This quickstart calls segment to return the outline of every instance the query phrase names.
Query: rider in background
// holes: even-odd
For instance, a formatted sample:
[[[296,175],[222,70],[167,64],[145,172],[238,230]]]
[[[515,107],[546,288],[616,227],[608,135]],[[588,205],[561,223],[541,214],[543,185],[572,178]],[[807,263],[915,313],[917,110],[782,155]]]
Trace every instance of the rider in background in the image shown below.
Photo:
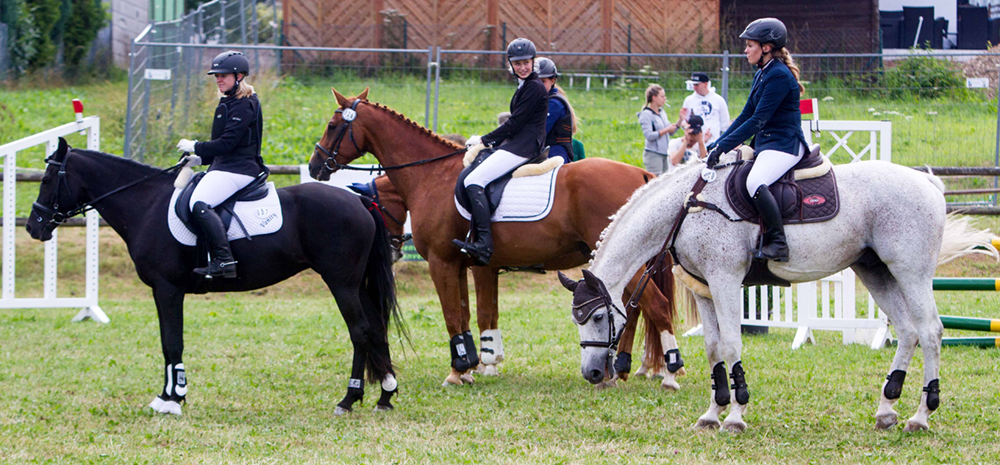
[[[804,89],[799,82],[799,69],[785,48],[787,33],[784,24],[776,18],[761,18],[750,23],[739,37],[746,40],[745,54],[749,62],[759,68],[755,75],[750,95],[742,112],[720,138],[707,159],[709,168],[717,166],[720,155],[734,148],[752,136],[756,159],[747,179],[746,187],[753,199],[765,229],[762,248],[754,257],[786,263],[789,254],[784,232],[781,213],[768,187],[801,160],[807,145],[801,126],[800,97]]]
[[[545,140],[545,123],[548,106],[547,90],[534,71],[536,52],[535,46],[529,39],[519,38],[512,41],[507,48],[507,56],[511,73],[518,78],[518,87],[510,102],[511,117],[496,129],[477,140],[474,135],[467,143],[472,151],[477,152],[485,146],[496,147],[496,151],[490,155],[465,178],[464,185],[471,204],[472,226],[475,232],[475,241],[468,243],[457,239],[452,241],[464,251],[480,266],[488,265],[492,254],[491,215],[485,189],[488,184],[538,156]]]
[[[577,158],[574,153],[573,136],[577,129],[575,113],[564,92],[556,83],[559,76],[556,65],[551,59],[543,57],[538,59],[538,76],[546,88],[548,95],[548,112],[545,125],[546,133],[545,143],[549,148],[548,158],[561,157],[566,164]]]
[[[204,142],[182,139],[177,144],[178,150],[192,154],[193,164],[209,164],[208,172],[194,190],[189,204],[194,222],[201,230],[209,245],[211,260],[208,266],[194,269],[194,273],[210,277],[236,278],[236,263],[231,252],[226,231],[214,208],[267,171],[260,154],[262,137],[263,121],[260,104],[252,86],[244,81],[249,72],[249,60],[239,51],[226,51],[214,58],[208,74],[214,75],[221,97],[215,112],[211,134],[212,140]]]

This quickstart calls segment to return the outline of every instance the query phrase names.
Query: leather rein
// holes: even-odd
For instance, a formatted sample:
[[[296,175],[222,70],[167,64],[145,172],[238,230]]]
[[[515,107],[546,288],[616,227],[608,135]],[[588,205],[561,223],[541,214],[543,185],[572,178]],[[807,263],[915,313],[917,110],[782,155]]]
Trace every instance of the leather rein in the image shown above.
[[[392,166],[380,166],[369,168],[364,168],[340,163],[336,161],[340,146],[346,135],[350,140],[360,157],[368,152],[360,149],[355,140],[353,133],[352,124],[357,116],[356,108],[362,101],[356,98],[349,109],[337,109],[334,113],[341,113],[346,124],[340,127],[329,150],[322,146],[318,141],[314,147],[327,156],[323,163],[323,169],[332,173],[340,169],[357,171],[378,172],[416,166],[440,160],[466,152],[468,148],[463,148],[438,157]]]

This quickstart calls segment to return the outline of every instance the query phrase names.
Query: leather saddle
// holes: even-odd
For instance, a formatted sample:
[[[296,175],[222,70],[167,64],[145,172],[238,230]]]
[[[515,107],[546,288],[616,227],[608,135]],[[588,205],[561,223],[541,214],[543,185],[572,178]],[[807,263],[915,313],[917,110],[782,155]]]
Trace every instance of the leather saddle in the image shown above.
[[[462,170],[456,183],[455,194],[457,200],[462,207],[471,212],[471,204],[466,192],[464,184],[465,178],[477,167],[484,161],[486,157],[495,151],[491,149],[483,149],[476,157],[474,161]],[[513,177],[513,171],[504,175],[490,183],[486,187],[486,193],[488,200],[491,214],[495,211],[501,200],[504,189]],[[528,161],[525,165],[546,162],[547,151]]]
[[[267,197],[269,190],[267,183],[268,174],[266,170],[247,186],[234,193],[230,198],[213,208],[221,219],[225,230],[228,231],[234,216],[233,208],[237,201],[255,201]],[[207,172],[199,172],[194,175],[179,195],[174,206],[176,215],[188,229],[198,234],[200,243],[201,235],[200,230],[196,225],[192,224],[191,213],[189,206],[191,197],[195,188]],[[240,221],[238,217],[236,217],[248,240],[252,240]]]
[[[834,173],[831,162],[819,152],[819,144],[814,144],[798,163],[780,179],[770,186],[771,192],[778,203],[785,224],[810,223],[826,221],[836,216],[839,211],[839,197]],[[746,188],[746,180],[754,162],[749,160],[735,166],[733,172],[726,180],[726,197],[731,207],[739,217],[755,224],[759,224],[759,215],[752,199]]]

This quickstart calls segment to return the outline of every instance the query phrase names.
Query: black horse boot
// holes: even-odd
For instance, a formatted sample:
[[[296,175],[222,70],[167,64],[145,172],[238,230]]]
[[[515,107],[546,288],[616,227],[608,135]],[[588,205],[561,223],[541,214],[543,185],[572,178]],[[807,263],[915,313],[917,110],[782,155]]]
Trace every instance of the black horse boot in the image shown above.
[[[484,188],[476,185],[470,185],[466,189],[471,205],[472,227],[475,237],[474,242],[465,242],[454,238],[453,243],[470,256],[478,266],[488,266],[493,250],[493,244],[491,232],[491,214],[486,194]]]
[[[236,262],[233,258],[229,244],[227,235],[222,222],[216,212],[205,203],[200,201],[195,203],[192,213],[192,217],[205,236],[209,246],[211,260],[208,266],[194,269],[194,273],[210,278],[218,277],[231,278],[236,278]]]
[[[782,216],[776,201],[767,185],[760,185],[753,197],[754,203],[760,215],[761,221],[765,229],[761,239],[762,245],[759,251],[754,254],[754,258],[758,258],[780,262],[788,262],[789,252],[783,228]]]

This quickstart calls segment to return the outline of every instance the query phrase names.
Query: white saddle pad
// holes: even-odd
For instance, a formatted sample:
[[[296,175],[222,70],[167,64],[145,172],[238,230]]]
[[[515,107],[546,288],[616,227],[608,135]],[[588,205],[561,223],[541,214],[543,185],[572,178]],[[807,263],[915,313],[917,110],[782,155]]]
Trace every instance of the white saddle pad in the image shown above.
[[[271,234],[277,232],[282,226],[283,219],[280,201],[273,182],[267,182],[268,194],[264,199],[248,202],[237,202],[234,207],[234,213],[239,217],[250,236]],[[197,235],[187,228],[176,215],[175,204],[182,189],[175,189],[168,206],[168,223],[171,234],[179,243],[189,246],[196,246]],[[229,227],[227,234],[230,241],[247,237],[234,217]]]
[[[541,220],[551,211],[554,202],[555,186],[558,172],[562,167],[561,165],[550,171],[536,176],[515,177],[507,184],[500,202],[491,219],[492,222],[529,222]],[[459,204],[457,199],[454,201],[460,214],[467,220],[471,220],[471,214]]]

